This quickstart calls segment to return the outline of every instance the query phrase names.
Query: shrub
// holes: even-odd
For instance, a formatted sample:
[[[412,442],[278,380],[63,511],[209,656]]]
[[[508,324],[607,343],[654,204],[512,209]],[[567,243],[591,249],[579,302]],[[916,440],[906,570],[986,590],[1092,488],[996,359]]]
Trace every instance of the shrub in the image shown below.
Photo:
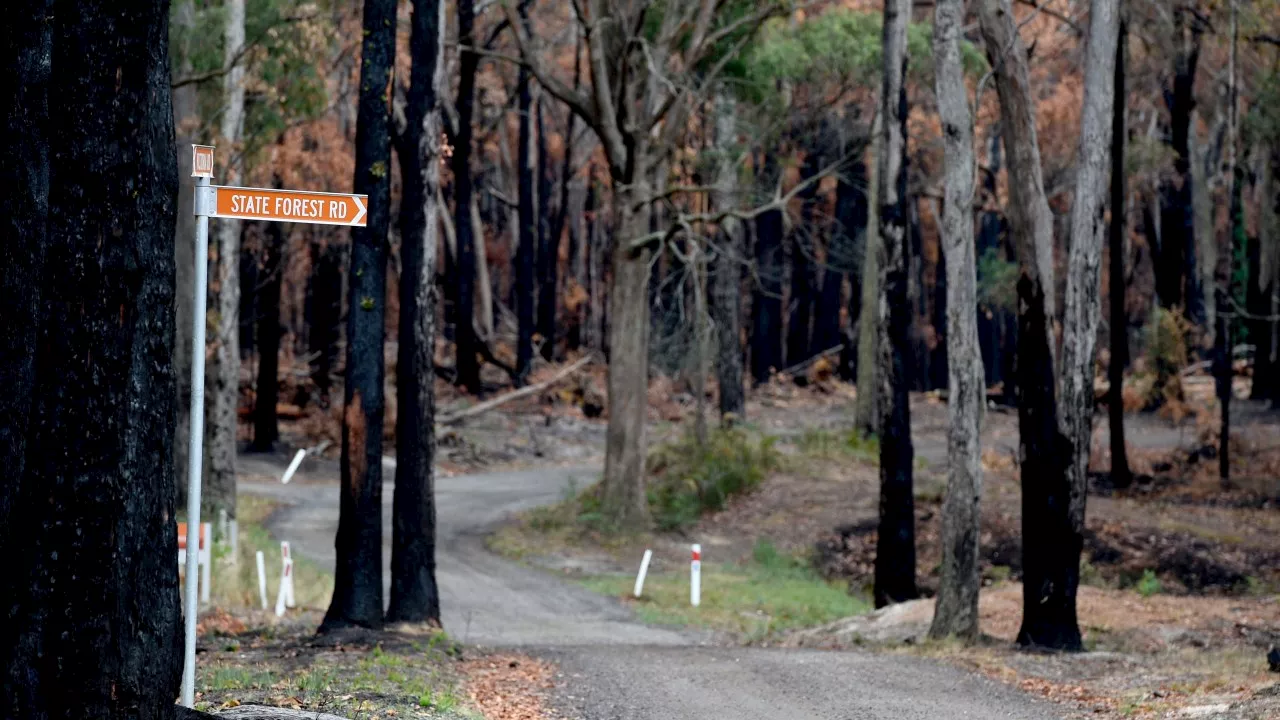
[[[1152,569],[1146,569],[1136,585],[1136,591],[1143,597],[1149,597],[1153,595],[1161,593],[1163,589],[1162,583]]]
[[[656,525],[663,530],[680,529],[696,521],[702,513],[722,509],[729,498],[749,492],[758,486],[768,472],[776,468],[779,461],[774,439],[769,437],[754,439],[742,429],[720,429],[711,435],[704,446],[691,437],[655,449],[649,456],[649,471],[654,477],[648,491],[648,500]]]

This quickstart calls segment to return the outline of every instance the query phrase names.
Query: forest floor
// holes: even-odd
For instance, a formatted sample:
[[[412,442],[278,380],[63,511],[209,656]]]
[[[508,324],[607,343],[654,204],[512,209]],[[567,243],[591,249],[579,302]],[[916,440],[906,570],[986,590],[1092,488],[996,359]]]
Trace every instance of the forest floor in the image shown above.
[[[578,636],[593,644],[621,633],[632,642],[837,649],[856,665],[865,652],[943,661],[1052,701],[1070,716],[1256,718],[1280,716],[1280,677],[1267,672],[1266,650],[1280,641],[1280,441],[1280,415],[1243,399],[1233,406],[1233,482],[1225,486],[1216,478],[1214,405],[1204,383],[1189,382],[1180,417],[1135,412],[1126,418],[1130,461],[1139,479],[1131,489],[1115,490],[1102,472],[1091,487],[1079,606],[1087,654],[1047,655],[1018,651],[1012,643],[1021,614],[1020,513],[1016,412],[993,406],[985,416],[984,442],[982,643],[972,648],[923,640],[933,602],[926,600],[868,614],[878,488],[875,445],[850,439],[855,391],[826,377],[802,387],[776,382],[752,392],[743,433],[751,443],[766,440],[778,459],[756,489],[678,529],[620,538],[601,531],[585,505],[602,459],[604,420],[591,416],[605,379],[600,367],[445,428],[439,435],[439,487],[443,541],[442,588],[462,587],[464,595],[446,599],[449,628],[466,643],[531,647],[541,660],[506,655],[480,656],[471,666],[450,659],[440,687],[482,709],[486,691],[459,690],[478,669],[534,715],[485,710],[486,717],[552,717],[552,707],[601,706],[629,693],[624,679],[647,668],[630,654],[563,649]],[[947,413],[944,397],[925,393],[912,398],[920,588],[927,598],[936,589],[941,498],[945,487]],[[331,491],[336,443],[320,456],[307,459],[292,486],[258,484],[251,492],[301,504],[284,523],[268,522],[276,536],[312,532],[306,542],[318,567],[330,564],[337,499],[314,495]],[[678,387],[661,378],[651,385],[649,436],[656,455],[679,453],[692,425],[693,399]],[[335,409],[284,423],[282,430],[295,449],[337,439]],[[688,606],[688,552],[691,542],[703,545],[703,604],[696,612]],[[259,483],[270,483],[292,451],[274,457],[250,456],[242,464]],[[630,598],[636,567],[645,548],[655,552],[643,600]],[[437,382],[442,416],[457,412],[476,402]],[[1106,419],[1098,417],[1091,465],[1107,469]],[[736,655],[732,658],[698,657],[696,662],[751,661],[762,667],[791,655]],[[621,684],[602,699],[581,693],[583,685],[605,685],[614,666]],[[689,652],[652,659],[689,672]],[[516,607],[517,596],[544,595],[534,606]],[[624,615],[590,599],[602,592]],[[485,552],[485,545],[526,567],[507,563]],[[539,368],[532,380],[550,377],[556,368]],[[394,412],[390,406],[387,423],[390,455]],[[626,624],[631,614],[653,629]],[[383,472],[390,482],[393,460],[386,459]],[[312,642],[301,629],[292,643]],[[497,526],[487,541],[477,531]],[[686,639],[660,633],[666,625]],[[491,594],[493,607],[474,604]]]
[[[833,381],[804,388],[775,384],[755,393],[748,407],[748,434],[770,437],[781,459],[757,489],[681,529],[619,538],[593,524],[589,494],[572,487],[558,506],[525,511],[490,537],[491,549],[618,598],[647,622],[712,629],[722,640],[752,645],[830,648],[864,647],[940,658],[1061,703],[1080,716],[1260,718],[1280,715],[1280,676],[1268,672],[1266,650],[1280,642],[1280,441],[1280,415],[1243,399],[1234,404],[1233,482],[1223,485],[1217,475],[1214,405],[1189,385],[1187,407],[1201,409],[1175,421],[1165,415],[1132,414],[1126,418],[1130,460],[1139,481],[1126,491],[1113,489],[1105,473],[1096,476],[1090,494],[1079,614],[1088,654],[1048,655],[1018,651],[1013,644],[1021,617],[1020,490],[1015,412],[992,407],[984,427],[982,644],[968,648],[924,641],[933,605],[929,600],[866,616],[874,557],[878,486],[874,446],[851,440],[852,390]],[[912,400],[920,588],[928,598],[937,588],[941,502],[945,485],[945,399],[921,394]],[[650,404],[653,445],[679,441],[688,428],[689,403],[674,395]],[[688,603],[689,544],[703,546],[703,604],[695,611]],[[636,568],[645,549],[655,552],[643,598],[631,597]],[[1106,420],[1100,419],[1094,438],[1093,467],[1108,468]]]

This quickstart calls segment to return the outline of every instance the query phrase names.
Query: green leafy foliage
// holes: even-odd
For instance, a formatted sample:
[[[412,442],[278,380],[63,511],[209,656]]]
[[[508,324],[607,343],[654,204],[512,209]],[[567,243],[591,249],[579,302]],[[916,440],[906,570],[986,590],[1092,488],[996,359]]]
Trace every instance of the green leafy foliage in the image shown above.
[[[1180,403],[1183,396],[1179,372],[1188,362],[1188,338],[1192,328],[1190,324],[1177,309],[1169,310],[1156,306],[1145,330],[1145,344],[1149,362],[1154,372],[1154,376],[1145,405],[1146,409],[1154,410],[1171,403]]]
[[[251,165],[262,149],[275,143],[281,133],[296,122],[316,118],[327,108],[328,99],[323,76],[324,66],[315,60],[328,55],[333,38],[330,15],[325,9],[329,4],[296,0],[254,0],[245,4],[245,51],[236,64],[245,69],[246,97],[242,152]],[[172,71],[174,78],[202,78],[197,84],[199,115],[205,121],[197,135],[213,141],[223,108],[224,59],[226,11],[222,4],[197,3],[191,28],[171,21]],[[171,20],[179,17],[179,2],[171,5]]]
[[[977,297],[979,304],[989,309],[1012,311],[1016,308],[1016,285],[1018,277],[1018,267],[1016,263],[1006,259],[1001,251],[995,248],[986,248],[977,260]]]
[[[722,509],[729,498],[754,490],[770,471],[778,467],[780,456],[771,437],[754,439],[741,429],[727,429],[714,432],[705,445],[700,445],[692,438],[656,448],[649,456],[649,471],[654,477],[648,492],[648,499],[656,524],[663,530],[679,529],[695,522],[702,513]]]
[[[1135,589],[1141,596],[1146,597],[1161,593],[1163,589],[1162,583],[1156,575],[1151,569],[1146,569],[1141,577],[1135,585]]]
[[[743,59],[744,93],[752,100],[765,101],[776,94],[774,88],[779,81],[798,83],[836,82],[854,86],[873,87],[879,84],[882,71],[882,17],[880,13],[834,8],[793,27],[786,19],[774,20],[767,24],[750,52]],[[914,22],[908,29],[909,71],[917,82],[932,83],[932,25]],[[972,44],[962,41],[962,60],[967,71],[976,73],[986,69],[986,59]]]

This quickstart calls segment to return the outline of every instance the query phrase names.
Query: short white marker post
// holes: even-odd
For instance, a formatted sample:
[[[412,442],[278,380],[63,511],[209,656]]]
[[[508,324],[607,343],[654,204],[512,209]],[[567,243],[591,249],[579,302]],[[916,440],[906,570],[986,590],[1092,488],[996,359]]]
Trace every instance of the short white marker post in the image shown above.
[[[285,596],[285,603],[287,607],[291,608],[295,607],[294,586],[292,571],[293,563],[288,542],[282,542],[281,547],[283,564],[282,573],[282,584],[284,588]]]
[[[692,606],[696,607],[700,605],[701,584],[700,581],[701,559],[701,549],[700,544],[693,544],[691,556],[691,582],[690,589]]]
[[[275,605],[275,613],[277,617],[283,616],[286,605],[285,599],[286,589],[286,575],[288,571],[288,564],[286,563],[283,569]]]
[[[641,597],[645,578],[652,556],[652,551],[646,548],[643,557],[635,583],[634,588],[634,596],[637,598]]]
[[[290,464],[282,476],[281,480],[282,484],[287,484],[296,472],[308,452],[304,449],[298,450]]]
[[[230,555],[232,565],[238,564],[238,521],[233,519],[229,521]]]
[[[263,611],[268,608],[267,585],[265,571],[265,557],[263,551],[256,551],[256,561],[261,603]]]

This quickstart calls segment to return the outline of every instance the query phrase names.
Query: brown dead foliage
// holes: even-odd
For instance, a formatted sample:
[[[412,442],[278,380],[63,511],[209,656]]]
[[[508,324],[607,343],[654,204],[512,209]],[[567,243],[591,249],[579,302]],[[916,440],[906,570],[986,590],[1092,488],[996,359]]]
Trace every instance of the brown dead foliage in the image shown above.
[[[460,666],[467,692],[473,704],[489,720],[546,720],[554,717],[546,707],[550,692],[554,687],[555,667],[544,661],[513,654],[495,654],[463,662]]]

